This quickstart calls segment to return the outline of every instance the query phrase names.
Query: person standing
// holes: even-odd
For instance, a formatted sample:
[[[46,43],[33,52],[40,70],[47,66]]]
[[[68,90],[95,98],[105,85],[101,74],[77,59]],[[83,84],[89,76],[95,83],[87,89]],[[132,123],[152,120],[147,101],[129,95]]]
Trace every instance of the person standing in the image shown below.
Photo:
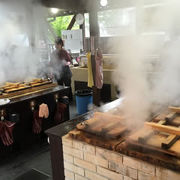
[[[65,49],[63,48],[64,44],[63,40],[61,38],[57,38],[55,41],[56,50],[52,52],[50,62],[50,66],[51,66],[53,70],[53,74],[55,78],[57,81],[58,85],[62,85],[69,86],[70,88],[69,96],[69,100],[72,101],[73,99],[71,85],[71,81],[72,73],[70,69],[69,65],[72,64],[72,59],[71,57]]]

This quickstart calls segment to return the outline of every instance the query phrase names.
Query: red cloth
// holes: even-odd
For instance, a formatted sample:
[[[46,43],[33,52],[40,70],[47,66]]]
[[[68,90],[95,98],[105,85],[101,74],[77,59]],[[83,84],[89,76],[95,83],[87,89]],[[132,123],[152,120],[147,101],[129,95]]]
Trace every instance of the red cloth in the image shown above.
[[[62,49],[58,51],[58,54],[59,60],[64,60],[68,62],[71,62],[71,58],[67,51],[66,50],[62,48]]]
[[[67,105],[63,103],[58,102],[57,104],[56,111],[54,118],[55,123],[57,124],[61,123],[64,119],[64,114],[67,107]]]
[[[52,52],[51,57],[50,65],[56,65],[59,61],[63,62],[61,61],[71,62],[71,58],[67,51],[66,50],[62,48],[61,50],[56,49],[56,50]]]
[[[0,124],[0,136],[2,141],[4,145],[8,146],[12,144],[13,144],[13,130],[16,123],[8,121],[1,121]]]
[[[39,115],[39,110],[35,110],[37,111],[34,111],[33,116],[33,131],[35,134],[39,134],[41,132],[42,128],[42,119],[44,118],[40,118]]]

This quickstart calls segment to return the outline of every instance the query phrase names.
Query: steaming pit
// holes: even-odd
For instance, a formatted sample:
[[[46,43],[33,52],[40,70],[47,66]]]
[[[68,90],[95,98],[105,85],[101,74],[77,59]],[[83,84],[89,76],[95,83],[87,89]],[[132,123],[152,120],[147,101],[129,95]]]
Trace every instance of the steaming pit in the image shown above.
[[[136,179],[140,180],[151,179],[158,179],[162,180],[167,179],[180,179],[180,152],[179,127],[180,123],[179,108],[173,107],[153,118],[150,122],[146,122],[141,127],[135,128],[129,128],[124,122],[124,117],[116,114],[112,114],[115,110],[106,111],[116,103],[114,101],[104,108],[105,112],[96,112],[92,115],[81,117],[76,119],[71,123],[66,124],[68,130],[74,129],[62,138],[62,139],[65,175],[65,179],[81,178],[88,179],[115,179],[113,180],[122,179]],[[49,136],[59,131],[61,127],[60,126],[48,131]],[[51,142],[54,142],[52,138]]]

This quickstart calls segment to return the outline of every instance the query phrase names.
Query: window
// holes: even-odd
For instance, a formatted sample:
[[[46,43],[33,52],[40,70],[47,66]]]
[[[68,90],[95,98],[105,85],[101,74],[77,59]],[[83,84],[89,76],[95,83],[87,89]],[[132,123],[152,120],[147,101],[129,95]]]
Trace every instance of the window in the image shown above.
[[[102,11],[98,12],[98,20],[100,31],[100,35],[101,37],[116,36],[131,35],[135,33],[136,31],[136,9],[132,7],[132,8],[117,9]]]
[[[167,28],[166,29],[167,23],[166,24],[167,19],[166,18],[162,18],[166,16],[162,14],[166,12],[164,10],[164,4],[152,4],[148,6],[144,6],[144,11],[143,34],[155,34],[160,35],[164,34]]]
[[[85,21],[85,37],[88,37],[86,38],[90,37],[90,31],[89,27],[90,29],[89,18],[89,13],[85,13],[84,15]]]

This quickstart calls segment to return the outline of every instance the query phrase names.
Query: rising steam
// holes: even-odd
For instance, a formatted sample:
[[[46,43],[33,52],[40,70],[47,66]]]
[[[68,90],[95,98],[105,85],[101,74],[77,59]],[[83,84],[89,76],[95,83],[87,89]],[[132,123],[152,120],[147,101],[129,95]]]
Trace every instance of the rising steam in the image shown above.
[[[133,37],[124,38],[123,45],[120,49],[120,57],[117,63],[117,71],[113,79],[118,86],[124,99],[123,104],[123,111],[126,117],[128,124],[135,125],[139,125],[149,118],[151,114],[154,114],[161,111],[169,105],[180,105],[180,39],[179,40],[180,31],[179,25],[180,13],[178,7],[180,7],[180,2],[170,0],[165,3],[154,8],[147,8],[143,3],[140,8],[144,7],[141,16],[141,33],[137,34]],[[149,32],[156,32],[161,32],[154,34]]]
[[[20,0],[15,0],[11,1],[7,0],[7,1],[0,2],[0,22],[1,26],[0,35],[0,83],[3,83],[7,81],[22,81],[30,79],[36,77],[41,77],[43,76],[42,72],[42,68],[44,68],[40,62],[41,55],[39,49],[42,43],[46,44],[47,34],[48,28],[45,22],[46,14],[46,9],[40,6],[40,4],[35,3],[31,0],[26,1]]]

